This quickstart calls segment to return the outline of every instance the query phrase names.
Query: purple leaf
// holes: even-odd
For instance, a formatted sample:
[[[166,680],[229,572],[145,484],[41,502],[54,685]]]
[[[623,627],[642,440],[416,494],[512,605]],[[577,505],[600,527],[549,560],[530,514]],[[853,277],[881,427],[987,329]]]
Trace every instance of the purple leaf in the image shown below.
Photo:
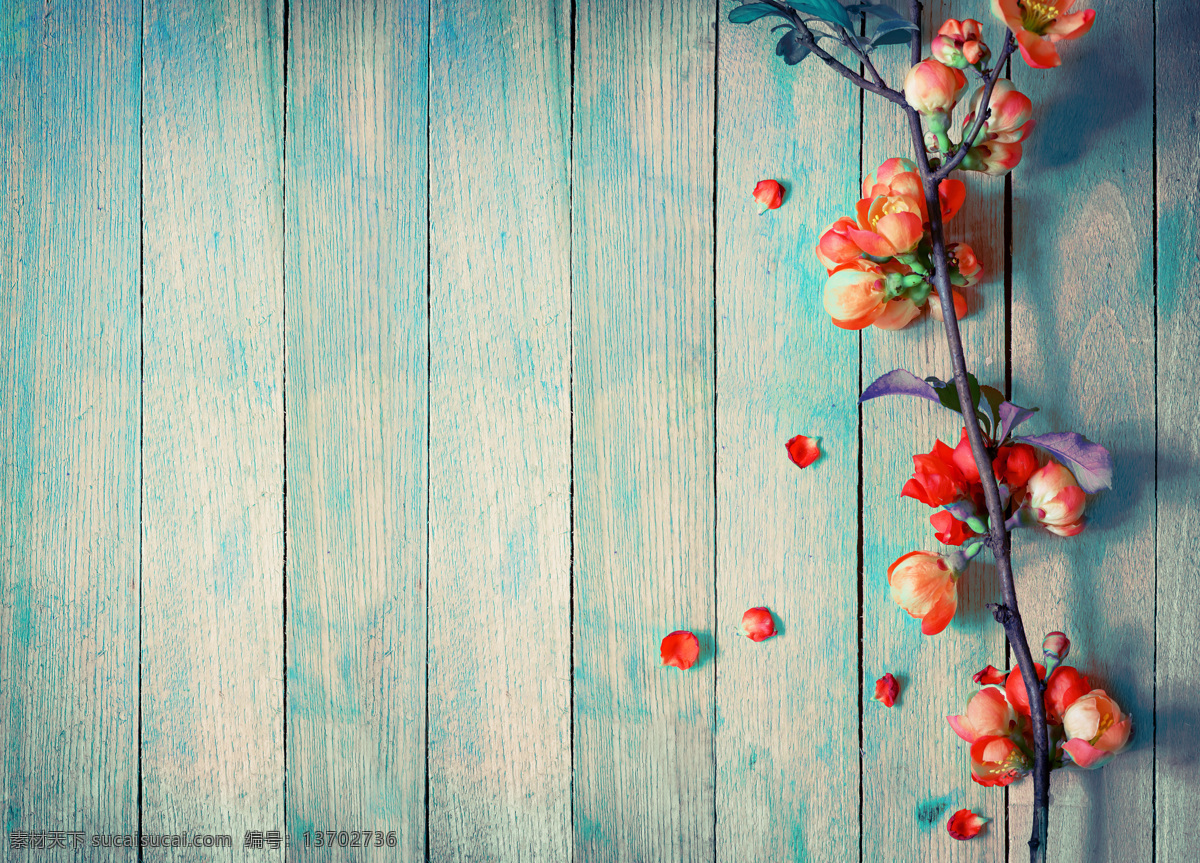
[[[925,398],[935,402],[939,401],[938,394],[932,386],[909,371],[901,369],[896,369],[877,378],[863,393],[859,400],[860,403],[882,396],[891,395],[907,395]]]
[[[1030,409],[1021,407],[1005,401],[1000,404],[999,409],[1001,425],[998,441],[1004,441],[1010,433],[1032,416],[1037,409]]]
[[[1015,437],[1016,441],[1027,443],[1050,453],[1070,469],[1085,492],[1092,493],[1112,488],[1112,459],[1110,453],[1103,447],[1074,432],[1060,432],[1028,437]]]

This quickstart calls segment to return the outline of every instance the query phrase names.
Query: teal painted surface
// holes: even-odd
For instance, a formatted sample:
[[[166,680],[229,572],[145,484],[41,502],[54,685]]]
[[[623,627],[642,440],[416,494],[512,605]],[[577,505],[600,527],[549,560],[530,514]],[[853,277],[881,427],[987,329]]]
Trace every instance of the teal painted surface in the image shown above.
[[[570,143],[570,5],[514,0],[469,6],[436,1],[431,8],[430,173],[430,228],[429,651],[429,847],[431,860],[565,860],[571,844],[570,617]]]
[[[989,567],[969,571],[951,629],[930,640],[887,596],[886,565],[912,547],[936,548],[923,505],[897,496],[916,453],[959,434],[948,413],[896,400],[864,407],[860,479],[855,393],[862,380],[899,365],[944,376],[949,366],[936,324],[859,336],[830,327],[821,310],[815,233],[855,203],[858,172],[909,148],[893,110],[867,98],[860,142],[858,97],[814,64],[784,68],[763,29],[716,25],[714,4],[561,4],[518,0],[475,6],[293,0],[285,4],[153,3],[82,10],[9,5],[1,11],[0,340],[0,761],[5,829],[230,832],[232,852],[146,853],[146,859],[279,859],[281,852],[242,849],[244,829],[288,830],[295,859],[360,859],[371,854],[300,849],[304,829],[395,829],[398,847],[371,852],[395,860],[855,860],[922,860],[995,861],[1021,858],[1028,820],[1028,782],[1005,794],[969,783],[966,752],[943,718],[966,707],[976,669],[1009,664],[984,604],[997,598]],[[1013,182],[1012,320],[1005,322],[1003,181],[975,180],[949,235],[971,241],[988,271],[964,324],[969,360],[987,382],[1003,385],[1010,341],[1014,399],[1039,406],[1038,430],[1076,429],[1116,450],[1117,489],[1094,500],[1091,529],[1075,541],[1028,533],[1017,538],[1018,584],[1031,637],[1062,626],[1075,642],[1073,657],[1135,715],[1135,749],[1101,772],[1055,776],[1052,860],[1192,860],[1195,856],[1195,537],[1196,255],[1195,9],[1161,0],[1156,7],[1101,2],[1094,32],[1063,47],[1064,69],[1013,74],[1035,99],[1038,123]],[[699,633],[703,659],[688,673],[658,665],[658,640],[677,627]],[[733,635],[744,609],[763,603],[779,615],[781,636],[757,646]],[[955,844],[942,825],[962,805],[994,818],[983,838]],[[782,443],[797,432],[823,437],[824,458],[804,472],[786,462]],[[784,208],[758,217],[748,192],[765,175],[790,186]],[[929,3],[927,23],[973,15],[995,33],[985,2]],[[884,670],[900,676],[904,692],[891,711],[869,699]],[[145,174],[145,224],[138,238],[139,179]],[[883,70],[896,80],[905,66],[898,50]]]
[[[1042,407],[1034,426],[1039,431],[1075,430],[1110,447],[1117,463],[1113,489],[1089,503],[1090,528],[1073,542],[1034,532],[1015,543],[1014,559],[1028,611],[1024,615],[1027,629],[1036,635],[1060,628],[1072,637],[1072,661],[1130,713],[1136,731],[1131,750],[1100,772],[1060,772],[1052,781],[1051,861],[1146,860],[1152,856],[1154,606],[1153,573],[1155,525],[1154,231],[1153,120],[1153,8],[1148,4],[1098,3],[1096,22],[1086,41],[1063,47],[1064,67],[1040,74],[1014,64],[1014,81],[1042,106],[1035,142],[1013,183],[1013,397],[1017,403]],[[1012,834],[1015,853],[1029,821],[1028,788],[1012,795]],[[1120,44],[1121,51],[1105,52],[1105,44]]]
[[[776,39],[765,28],[723,27],[718,60],[716,305],[717,559],[717,858],[724,863],[754,863],[857,858],[858,760],[857,484],[833,479],[857,474],[858,337],[830,326],[820,302],[825,271],[812,251],[814,237],[856,200],[858,150],[859,94],[845,82],[797,68],[762,74]],[[746,609],[765,605],[774,613],[780,635],[758,644],[736,635]],[[785,456],[785,443],[797,434],[822,437],[822,456],[815,465],[801,472]],[[784,207],[760,216],[750,193],[759,179],[777,176],[789,189]],[[818,686],[822,698],[795,697]],[[796,135],[797,124],[813,134]]]
[[[137,821],[138,662],[138,187],[139,9],[136,3],[115,2],[63,8],[51,17],[40,3],[8,3],[0,11],[0,602],[0,860],[27,858],[8,849],[10,832],[55,829],[118,833]],[[96,851],[89,860],[117,860],[123,855]]]
[[[1194,605],[1197,565],[1200,555],[1200,529],[1197,518],[1197,476],[1200,469],[1200,433],[1195,420],[1196,393],[1200,392],[1200,300],[1194,286],[1200,282],[1200,238],[1196,215],[1200,205],[1200,115],[1191,83],[1200,73],[1200,50],[1188,34],[1195,30],[1195,7],[1181,0],[1162,0],[1157,4],[1156,59],[1158,251],[1157,294],[1157,401],[1156,500],[1157,504],[1156,647],[1154,764],[1156,861],[1178,863],[1195,858],[1200,839],[1195,813],[1200,806],[1200,767],[1192,731],[1200,720],[1194,682],[1200,675],[1200,627]]]
[[[426,498],[427,481],[426,148],[427,3],[363,2],[291,2],[288,59],[286,254],[287,383],[287,594],[288,677],[287,819],[289,834],[340,828],[396,833],[396,844],[359,849],[293,848],[293,859],[421,860],[425,854]]]

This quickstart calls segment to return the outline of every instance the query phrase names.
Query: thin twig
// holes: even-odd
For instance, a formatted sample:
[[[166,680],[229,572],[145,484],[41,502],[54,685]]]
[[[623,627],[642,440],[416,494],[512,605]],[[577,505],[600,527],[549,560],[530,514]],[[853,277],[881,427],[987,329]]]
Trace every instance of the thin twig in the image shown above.
[[[922,49],[921,29],[922,23],[922,3],[918,0],[910,0],[910,15],[912,23],[917,26],[918,30],[910,41],[910,67],[919,63],[921,59]]]
[[[939,181],[945,178],[962,163],[991,112],[989,103],[995,85],[1001,74],[1004,64],[1015,48],[1016,43],[1011,30],[1007,30],[1004,46],[990,74],[986,80],[974,123],[968,134],[964,135],[956,152],[939,167],[934,174],[934,180]]]

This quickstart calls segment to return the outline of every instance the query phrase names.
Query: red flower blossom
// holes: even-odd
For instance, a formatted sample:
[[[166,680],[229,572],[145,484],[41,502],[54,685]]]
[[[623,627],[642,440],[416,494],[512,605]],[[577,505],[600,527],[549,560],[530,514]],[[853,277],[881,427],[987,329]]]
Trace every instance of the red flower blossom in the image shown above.
[[[743,615],[741,624],[743,632],[751,641],[760,642],[777,634],[773,618],[769,610],[765,606],[748,609]]]
[[[760,215],[768,209],[775,209],[781,206],[784,190],[780,183],[772,179],[758,181],[753,192],[753,197],[759,204]]]
[[[970,754],[972,763],[971,774],[973,781],[984,786],[1005,786],[1020,778],[1030,771],[1031,765],[1028,758],[1017,744],[1008,737],[986,736],[977,739],[971,746]]]
[[[913,477],[905,484],[901,494],[918,500],[932,507],[943,506],[970,497],[970,489],[968,481],[954,461],[954,451],[939,439],[930,454],[917,454],[913,458],[915,468]]]
[[[899,683],[890,671],[876,681],[875,692],[873,699],[881,702],[885,706],[890,708],[894,705],[899,693]]]
[[[789,440],[786,444],[787,453],[792,462],[801,468],[806,468],[815,462],[821,455],[817,439],[799,435]]]
[[[930,516],[930,521],[935,529],[935,537],[941,542],[948,545],[961,546],[968,538],[978,535],[963,522],[959,520],[945,510],[939,510]]]
[[[957,840],[967,840],[973,838],[979,834],[983,828],[991,819],[979,815],[968,809],[960,809],[947,821],[947,829],[951,837]]]
[[[685,670],[693,666],[699,655],[699,643],[695,634],[689,631],[675,631],[663,638],[660,650],[663,665],[676,667]]]

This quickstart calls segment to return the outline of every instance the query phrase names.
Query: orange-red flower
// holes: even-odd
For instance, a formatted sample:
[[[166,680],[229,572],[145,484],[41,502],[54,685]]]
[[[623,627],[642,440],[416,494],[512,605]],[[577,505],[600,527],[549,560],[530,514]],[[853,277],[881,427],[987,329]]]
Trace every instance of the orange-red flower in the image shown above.
[[[873,699],[879,701],[887,707],[891,707],[894,705],[899,693],[899,683],[890,671],[876,681],[875,692]]]
[[[1009,674],[1005,682],[1005,691],[1007,699],[1016,711],[1025,716],[1031,715],[1027,692],[1019,667],[1014,667]],[[1045,667],[1040,663],[1034,663],[1040,680],[1045,678]]]
[[[858,219],[858,226],[845,228],[846,235],[864,252],[875,257],[890,257],[908,252],[915,248],[923,236],[923,225],[924,219],[921,199],[904,194],[892,194],[860,199],[856,208]]]
[[[777,634],[774,620],[769,610],[765,606],[748,609],[743,615],[741,623],[744,635],[754,642],[760,642]]]
[[[948,66],[936,59],[928,58],[912,66],[905,78],[904,87],[905,98],[908,104],[922,114],[947,113],[953,109],[963,88],[966,84],[966,78],[959,70]]]
[[[771,179],[758,181],[753,192],[753,197],[759,204],[759,210],[761,214],[768,209],[775,209],[781,206],[784,191],[782,186],[778,181]]]
[[[1069,470],[1056,462],[1050,462],[1030,476],[1028,481],[1029,503],[1031,509],[1039,522],[1054,534],[1065,537],[1078,535],[1084,527],[1085,494]]]
[[[846,329],[861,329],[871,324],[884,313],[887,302],[885,272],[876,264],[861,257],[834,269],[827,280],[823,298],[824,306],[836,326]]]
[[[935,635],[944,630],[954,616],[957,606],[957,594],[956,583],[960,573],[951,567],[943,555],[925,551],[912,551],[897,559],[887,570],[892,599],[911,616],[922,621],[922,632],[926,635]]]
[[[932,507],[939,507],[970,497],[970,484],[955,461],[954,451],[938,439],[930,453],[914,455],[914,475],[906,483],[900,495],[911,497]]]
[[[990,51],[982,39],[982,23],[972,19],[966,19],[960,22],[956,19],[948,19],[941,26],[931,44],[931,53],[935,59],[948,66],[961,69],[968,65],[975,65],[987,60],[990,55]]]
[[[938,541],[948,545],[960,546],[968,539],[977,535],[965,523],[956,518],[949,512],[945,510],[939,510],[930,516],[930,521],[935,530],[935,537]]]
[[[1025,775],[1031,768],[1030,760],[1016,743],[1010,737],[994,736],[979,737],[972,745],[970,752],[972,763],[971,773],[973,781],[984,786],[1005,786]]]
[[[928,215],[918,169],[915,163],[906,158],[894,157],[887,160],[864,178],[862,193],[864,199],[873,199],[880,196],[904,196],[918,201],[923,221],[928,223]],[[965,200],[966,192],[965,183],[956,179],[945,179],[939,186],[939,199],[944,221],[948,221],[958,212]]]
[[[685,670],[693,666],[699,655],[699,642],[695,634],[689,631],[675,631],[664,637],[661,643],[660,650],[663,665],[676,667]]]
[[[968,743],[973,743],[982,737],[997,736],[1009,736],[1019,730],[1018,716],[1012,709],[1005,697],[1004,691],[997,687],[989,686],[976,693],[969,701],[965,715],[947,717],[947,721],[958,736]]]
[[[1020,163],[1023,153],[1022,144],[997,141],[986,141],[972,148],[962,162],[963,169],[982,172],[991,176],[1002,176],[1010,172]]]
[[[1030,67],[1044,69],[1062,65],[1055,45],[1058,41],[1078,38],[1089,31],[1094,21],[1095,11],[1091,9],[1069,12],[1075,0],[992,0],[992,12],[1014,32],[1022,55]]]
[[[970,286],[976,284],[980,279],[982,271],[982,266],[971,247],[965,243],[950,243],[947,247],[948,264],[951,268],[951,277],[956,271],[962,280],[962,286]]]
[[[1102,690],[1092,690],[1072,703],[1063,716],[1063,728],[1067,739],[1062,747],[1077,765],[1084,768],[1094,768],[1102,766],[1113,758],[1129,741],[1131,730],[1131,719],[1123,713],[1115,701]]]
[[[1090,685],[1087,679],[1071,666],[1061,666],[1053,671],[1046,683],[1043,698],[1047,719],[1051,724],[1060,724],[1066,710],[1081,696],[1089,691]],[[1026,689],[1020,669],[1015,667],[1009,674],[1005,683],[1005,691],[1008,701],[1019,714],[1030,717],[1031,712]],[[1040,663],[1034,663],[1040,679],[1045,679],[1045,666]]]
[[[1011,489],[1016,489],[1026,484],[1038,467],[1036,449],[1026,444],[1016,444],[1016,445],[1000,447],[996,458],[993,462],[993,468],[998,481],[1007,485]]]
[[[851,217],[841,217],[823,231],[815,251],[816,255],[830,273],[841,264],[848,263],[861,256],[862,251],[846,232],[851,228],[858,229],[858,223]]]
[[[817,439],[807,437],[803,435],[798,435],[786,442],[785,446],[790,460],[800,468],[806,468],[815,462],[821,454]]]

